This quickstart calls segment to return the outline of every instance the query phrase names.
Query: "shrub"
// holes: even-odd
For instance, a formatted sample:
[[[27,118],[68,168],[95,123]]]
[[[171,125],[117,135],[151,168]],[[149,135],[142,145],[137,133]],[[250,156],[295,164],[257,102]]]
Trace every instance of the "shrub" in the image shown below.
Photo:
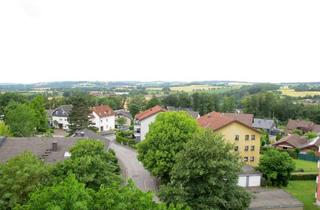
[[[319,175],[316,173],[293,173],[291,176],[290,180],[316,180],[316,177]]]

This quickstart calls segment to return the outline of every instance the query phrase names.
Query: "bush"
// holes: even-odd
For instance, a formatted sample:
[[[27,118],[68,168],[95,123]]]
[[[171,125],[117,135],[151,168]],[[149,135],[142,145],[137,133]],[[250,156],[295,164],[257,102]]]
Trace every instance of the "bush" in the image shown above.
[[[123,137],[117,134],[116,137],[116,141],[121,144],[127,145],[133,148],[136,148],[136,141],[133,139]]]
[[[290,180],[316,180],[316,177],[319,175],[316,173],[292,173],[291,176]]]

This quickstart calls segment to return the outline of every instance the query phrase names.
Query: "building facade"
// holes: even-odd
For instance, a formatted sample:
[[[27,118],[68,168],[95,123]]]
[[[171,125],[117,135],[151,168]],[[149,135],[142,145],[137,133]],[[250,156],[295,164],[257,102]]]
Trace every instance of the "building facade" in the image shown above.
[[[51,120],[52,126],[58,129],[68,130],[69,129],[68,125],[69,126],[68,118],[70,113],[72,109],[72,105],[63,105],[53,110],[53,112],[51,114]]]
[[[115,129],[115,114],[111,107],[104,105],[100,105],[102,106],[96,106],[91,109],[91,116],[90,116],[93,126],[97,128],[99,132],[113,130]]]

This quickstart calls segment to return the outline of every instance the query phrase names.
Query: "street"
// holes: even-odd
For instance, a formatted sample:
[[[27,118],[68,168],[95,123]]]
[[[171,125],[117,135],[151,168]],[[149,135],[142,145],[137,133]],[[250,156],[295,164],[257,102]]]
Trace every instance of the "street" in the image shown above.
[[[152,177],[150,173],[143,167],[142,163],[137,160],[137,154],[134,150],[118,144],[114,141],[113,137],[112,141],[110,137],[109,137],[107,138],[111,140],[110,147],[110,148],[114,150],[119,161],[121,169],[123,174],[126,179],[132,179],[135,183],[137,187],[141,190],[145,192],[151,191],[152,192],[156,192],[156,182],[154,177]]]

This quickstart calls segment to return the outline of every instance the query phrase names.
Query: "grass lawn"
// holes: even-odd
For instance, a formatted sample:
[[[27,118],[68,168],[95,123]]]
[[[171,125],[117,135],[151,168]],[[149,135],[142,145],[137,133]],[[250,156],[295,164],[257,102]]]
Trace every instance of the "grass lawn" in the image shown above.
[[[304,172],[315,172],[319,171],[317,169],[317,163],[315,162],[302,160],[294,159],[294,161],[296,165],[296,170],[300,169],[304,169]]]
[[[288,186],[284,189],[294,197],[300,201],[304,203],[304,210],[320,210],[320,208],[318,208],[314,205],[315,199],[316,182],[307,180],[308,181],[290,181]]]

